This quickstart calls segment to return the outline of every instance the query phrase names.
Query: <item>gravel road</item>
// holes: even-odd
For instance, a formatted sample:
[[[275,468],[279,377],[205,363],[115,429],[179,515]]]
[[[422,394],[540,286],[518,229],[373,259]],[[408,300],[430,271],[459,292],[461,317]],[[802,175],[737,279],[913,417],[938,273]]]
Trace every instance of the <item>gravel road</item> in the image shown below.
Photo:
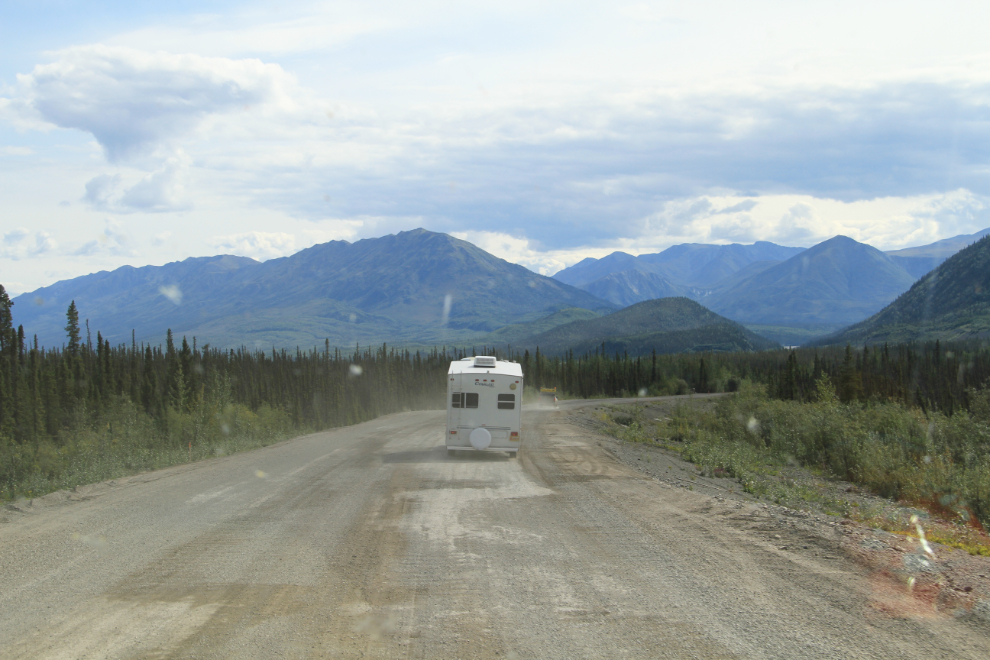
[[[8,506],[0,514],[0,656],[6,658],[582,658],[990,658],[990,630],[983,624],[917,608],[905,586],[883,579],[811,536],[767,540],[768,518],[761,504],[720,499],[660,483],[614,459],[591,432],[569,421],[574,402],[557,411],[526,410],[520,458],[491,454],[447,455],[443,446],[443,411],[402,413],[344,429],[305,436],[267,448],[146,474]]]

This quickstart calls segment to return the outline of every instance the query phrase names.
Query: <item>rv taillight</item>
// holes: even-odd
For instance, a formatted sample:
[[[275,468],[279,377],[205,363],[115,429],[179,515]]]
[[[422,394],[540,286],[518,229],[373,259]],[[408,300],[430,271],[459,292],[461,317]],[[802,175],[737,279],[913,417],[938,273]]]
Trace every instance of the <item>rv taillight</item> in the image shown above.
[[[449,434],[453,435],[457,434],[457,431],[455,430],[453,430],[449,432],[451,433]]]
[[[519,433],[517,432],[512,432],[511,431],[510,436],[514,437],[518,437]]]

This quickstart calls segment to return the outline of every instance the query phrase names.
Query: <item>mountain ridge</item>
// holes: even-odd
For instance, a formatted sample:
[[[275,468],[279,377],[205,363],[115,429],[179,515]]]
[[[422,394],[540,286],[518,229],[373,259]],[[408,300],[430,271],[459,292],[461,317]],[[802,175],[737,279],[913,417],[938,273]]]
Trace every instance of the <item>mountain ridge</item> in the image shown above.
[[[813,344],[855,343],[859,345],[886,342],[897,342],[938,339],[951,340],[990,336],[990,234],[950,257],[935,269],[916,282],[911,288],[874,315],[842,331],[817,340]]]
[[[557,354],[573,350],[577,355],[594,350],[604,342],[608,351],[624,351],[635,357],[655,350],[659,353],[722,350],[761,350],[780,346],[747,330],[740,324],[720,316],[696,302],[684,297],[671,297],[644,301],[604,316],[566,323],[517,341],[513,346],[535,350],[538,346],[544,353]]]
[[[439,342],[474,339],[508,323],[529,321],[566,306],[613,310],[614,306],[583,291],[508,262],[455,237],[419,229],[378,238],[318,244],[290,256],[262,262],[226,257],[202,257],[157,267],[125,268],[61,282],[14,298],[14,319],[49,347],[64,342],[65,309],[74,298],[82,316],[114,343],[130,341],[132,327],[139,338],[159,344],[168,327],[177,335],[189,335],[217,346],[239,346],[244,341],[257,347],[275,344],[288,347],[322,345],[326,337],[339,346],[382,341]]]
[[[706,304],[715,312],[742,323],[771,324],[854,323],[877,311],[892,299],[910,287],[914,280],[911,276],[877,249],[841,235],[827,240],[781,263],[762,271],[706,299]]]

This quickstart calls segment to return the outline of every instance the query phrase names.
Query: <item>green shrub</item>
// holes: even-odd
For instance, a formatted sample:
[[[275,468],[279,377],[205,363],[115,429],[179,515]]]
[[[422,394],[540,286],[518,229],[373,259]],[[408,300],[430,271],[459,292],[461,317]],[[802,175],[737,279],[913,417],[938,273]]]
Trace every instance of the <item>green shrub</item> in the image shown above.
[[[768,399],[764,388],[743,382],[734,396],[721,398],[711,410],[680,405],[654,429],[644,430],[637,421],[616,432],[621,437],[642,441],[658,434],[677,445],[685,457],[710,474],[726,473],[738,478],[749,492],[781,501],[796,496],[792,486],[766,476],[792,462],[862,485],[882,496],[920,503],[966,518],[975,517],[985,526],[990,525],[990,426],[985,418],[960,411],[950,417],[935,412],[926,416],[919,410],[896,403],[880,402],[841,404],[826,377],[817,383],[813,403]]]

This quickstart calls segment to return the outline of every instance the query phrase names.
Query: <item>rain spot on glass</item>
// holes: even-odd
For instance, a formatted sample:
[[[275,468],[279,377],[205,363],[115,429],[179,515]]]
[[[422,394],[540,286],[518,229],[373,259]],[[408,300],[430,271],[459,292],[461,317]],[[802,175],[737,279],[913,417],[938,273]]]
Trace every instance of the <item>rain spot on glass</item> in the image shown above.
[[[758,433],[760,429],[760,425],[757,419],[751,416],[747,422],[746,427],[749,432],[754,434]]]
[[[349,375],[353,377],[360,376],[363,372],[363,368],[359,365],[355,364],[351,364],[349,367]]]
[[[934,553],[926,539],[924,531],[920,523],[917,515],[912,515],[910,522],[915,525],[919,540],[924,551],[929,557],[934,558]]]
[[[230,434],[230,428],[227,424],[223,423],[225,424],[221,424],[221,430],[223,434],[228,435]]]
[[[260,470],[256,470],[255,475],[257,478],[262,479],[266,478],[269,475],[263,471],[259,469]]]
[[[44,299],[39,296],[36,296],[33,301],[35,305],[39,306],[43,306],[44,304]]]
[[[447,324],[452,305],[452,297],[450,294],[446,294],[444,298],[442,314],[441,322],[441,326],[445,326]]]
[[[177,285],[164,285],[159,288],[159,292],[173,303],[177,305],[181,304],[182,298],[182,293]]]
[[[646,388],[640,388],[638,392],[638,396],[643,397],[647,396],[648,392]]]
[[[355,323],[357,319],[357,315],[355,313],[351,313],[349,316],[349,320],[351,323]]]

